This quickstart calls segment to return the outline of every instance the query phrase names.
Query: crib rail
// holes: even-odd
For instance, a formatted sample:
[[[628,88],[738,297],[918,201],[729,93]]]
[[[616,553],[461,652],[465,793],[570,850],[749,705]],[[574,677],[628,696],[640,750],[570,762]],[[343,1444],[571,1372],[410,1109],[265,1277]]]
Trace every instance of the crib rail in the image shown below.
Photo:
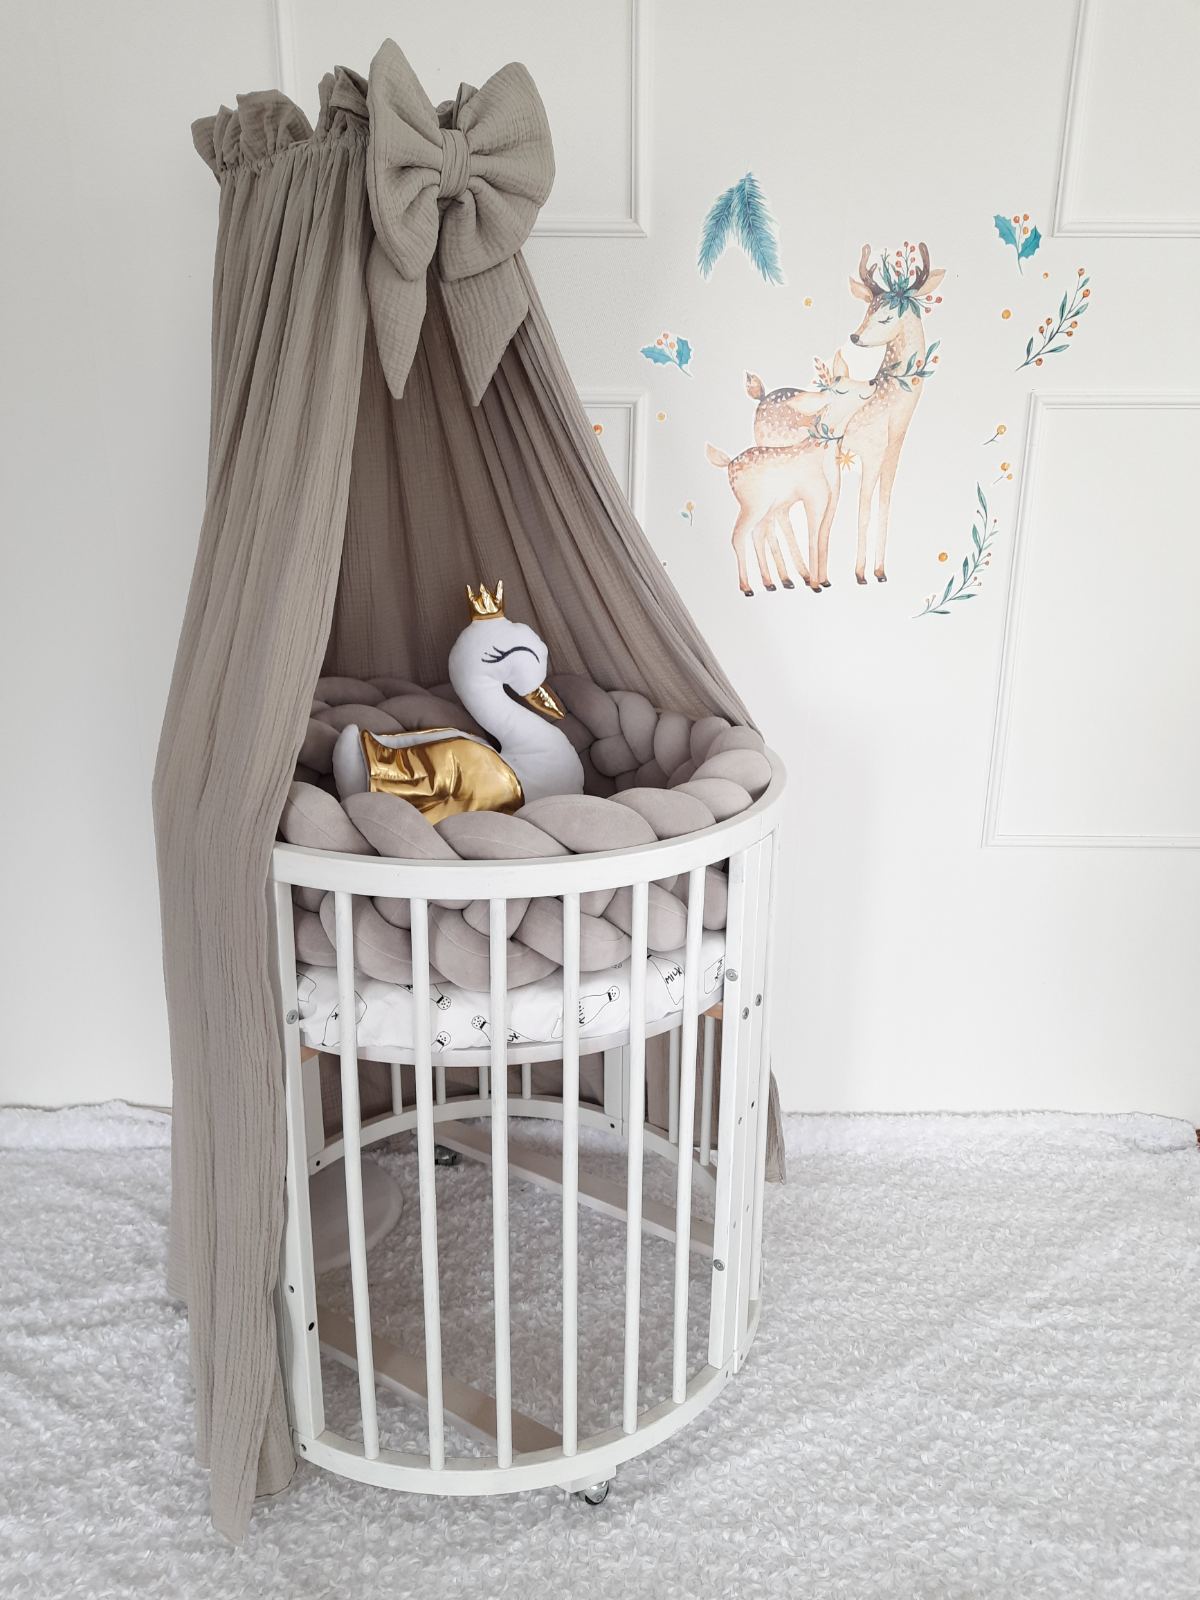
[[[708,1404],[744,1359],[758,1320],[767,1105],[766,978],[781,770],[752,810],[702,834],[622,852],[509,863],[411,862],[276,847],[273,868],[278,971],[284,1008],[287,1205],[279,1299],[285,1372],[296,1447],[309,1459],[356,1479],[424,1492],[493,1493],[551,1484],[577,1489],[612,1476],[618,1464],[668,1436]],[[507,912],[509,899],[560,894],[563,903],[561,1084],[562,1158],[556,1172],[511,1144],[509,1067],[521,1066],[518,1110],[545,1115],[548,1104],[534,1095],[528,1054],[508,1043]],[[494,1398],[443,1372],[436,1145],[443,1142],[491,1165]],[[513,1409],[509,1192],[514,1175],[562,1189],[561,1412],[556,1429]],[[355,985],[354,896],[385,895],[409,901],[412,942],[415,1104],[405,1105],[401,1066],[391,1067],[391,1112],[364,1127],[360,1097]],[[365,1145],[403,1127],[416,1130],[424,1358],[406,1353],[373,1332],[362,1156]],[[448,1099],[445,1066],[434,1059],[431,1024],[430,903],[448,897],[489,901],[488,1052],[478,1067],[478,1092],[465,1101]],[[624,1345],[619,1413],[607,1429],[580,1440],[579,1209],[589,1204],[625,1220]],[[591,889],[631,888],[630,1020],[627,1034],[607,1051],[604,1108],[580,1101],[580,896]],[[301,1060],[291,893],[293,884],[334,891],[342,1137],[327,1144],[321,1124],[316,1063]],[[650,883],[681,873],[688,878],[684,994],[671,1034],[666,1138],[646,1127],[646,986]],[[343,1160],[353,1319],[318,1305],[308,1188],[309,1173]],[[641,1340],[643,1240],[646,1229],[674,1240],[669,1399],[643,1410]],[[719,1106],[713,1171],[714,1028],[699,1012],[706,868],[722,860],[729,869]],[[580,1128],[585,1123],[623,1128],[626,1146],[624,1195],[580,1175]],[[424,1404],[428,1431],[424,1455],[390,1450],[380,1441],[380,1387]],[[326,1426],[321,1347],[358,1371],[358,1437],[343,1436]],[[712,1256],[707,1360],[690,1372],[688,1341],[692,1257],[698,1248]],[[675,1160],[674,1208],[643,1198],[646,1152]],[[447,1425],[487,1442],[487,1455],[447,1458]],[[692,1216],[696,1183],[716,1193],[712,1227]],[[479,1138],[457,1120],[472,1113],[490,1118],[490,1139]]]

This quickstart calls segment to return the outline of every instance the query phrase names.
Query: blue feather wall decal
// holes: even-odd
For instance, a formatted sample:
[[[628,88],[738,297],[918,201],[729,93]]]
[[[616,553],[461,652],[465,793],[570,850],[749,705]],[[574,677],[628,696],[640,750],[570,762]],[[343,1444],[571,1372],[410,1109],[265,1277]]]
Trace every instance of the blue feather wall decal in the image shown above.
[[[726,246],[733,222],[735,195],[738,186],[734,185],[718,197],[707,214],[702,231],[698,260],[699,269],[703,277],[708,278]]]
[[[784,281],[779,258],[775,224],[760,186],[752,171],[748,173],[718,197],[706,216],[701,235],[698,262],[701,276],[708,277],[733,235],[764,280],[777,285]]]

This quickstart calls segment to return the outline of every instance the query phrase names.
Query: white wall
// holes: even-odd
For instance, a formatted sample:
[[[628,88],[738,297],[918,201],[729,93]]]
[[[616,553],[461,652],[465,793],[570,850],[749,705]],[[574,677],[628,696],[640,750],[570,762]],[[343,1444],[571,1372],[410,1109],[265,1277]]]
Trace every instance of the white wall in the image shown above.
[[[406,46],[435,100],[515,56],[542,82],[556,134],[560,184],[529,254],[571,367],[636,495],[651,540],[791,772],[776,1064],[786,1104],[813,1108],[1039,1106],[1200,1114],[1196,1068],[1199,792],[1195,779],[1196,647],[1190,469],[1200,431],[1196,404],[1147,405],[1146,396],[1195,399],[1197,222],[1182,64],[1195,57],[1191,0],[1089,0],[1069,119],[1076,6],[1015,0],[992,10],[936,0],[905,16],[764,0],[749,13],[705,0],[510,5],[284,1],[278,38],[269,4],[151,7],[124,0],[96,16],[65,5],[9,8],[9,56],[52,61],[71,118],[45,118],[41,77],[17,81],[19,125],[45,127],[33,152],[6,145],[6,212],[32,224],[4,260],[10,419],[5,431],[9,680],[23,684],[8,742],[20,780],[6,787],[17,908],[5,1001],[23,1019],[0,1067],[0,1098],[50,1102],[115,1094],[162,1102],[169,1094],[148,802],[153,751],[200,513],[205,449],[208,290],[216,189],[189,144],[185,124],[242,88],[281,82],[313,113],[316,77],[336,59],[362,67],[386,31]],[[904,442],[893,501],[886,586],[852,578],[858,469],[847,474],[832,543],[829,591],[740,595],[729,541],[735,504],[704,443],[735,453],[752,442],[743,370],[802,387],[860,321],[847,284],[863,245],[924,239],[946,275],[927,327],[941,354]],[[785,285],[766,285],[734,245],[704,282],[694,265],[701,222],[717,194],[752,169],[777,219]],[[914,617],[968,552],[977,482],[997,515],[994,557],[976,597],[947,616]],[[1026,340],[1084,264],[1095,292],[1067,351],[1017,373]],[[1045,238],[1022,272],[992,226],[993,212],[1031,216]],[[666,329],[695,346],[690,375],[650,364],[638,352]],[[1138,141],[1109,137],[1122,95],[1136,106]],[[1037,394],[1036,454],[1025,460],[1031,394]],[[853,373],[872,374],[878,355],[851,352]]]

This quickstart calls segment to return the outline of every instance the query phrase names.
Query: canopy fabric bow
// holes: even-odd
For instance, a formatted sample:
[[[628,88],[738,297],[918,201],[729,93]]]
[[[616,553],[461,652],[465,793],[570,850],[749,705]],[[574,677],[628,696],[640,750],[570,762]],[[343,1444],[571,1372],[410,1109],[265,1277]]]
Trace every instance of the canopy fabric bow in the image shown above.
[[[382,364],[391,394],[400,398],[413,360],[426,307],[426,272],[435,259],[450,327],[472,404],[478,403],[511,337],[528,312],[528,298],[514,260],[550,191],[554,175],[553,149],[544,106],[526,67],[514,62],[502,68],[478,90],[463,83],[455,101],[434,109],[400,47],[388,39],[371,62],[367,92],[370,133],[367,179],[375,235],[367,265],[367,289]]]

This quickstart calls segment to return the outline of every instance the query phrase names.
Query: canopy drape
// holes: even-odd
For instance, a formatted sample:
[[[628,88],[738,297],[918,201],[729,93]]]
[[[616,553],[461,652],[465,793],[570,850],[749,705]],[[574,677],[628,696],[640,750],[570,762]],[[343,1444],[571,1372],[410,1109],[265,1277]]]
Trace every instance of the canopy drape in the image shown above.
[[[170,1286],[188,1305],[199,1459],[210,1466],[214,1524],[232,1539],[242,1537],[254,1494],[279,1490],[295,1469],[278,1366],[274,1309],[284,1202],[282,1037],[268,901],[270,855],[320,673],[391,674],[431,684],[443,680],[465,580],[503,576],[512,609],[544,633],[557,671],[582,671],[608,686],[642,690],[656,705],[750,720],[631,515],[586,419],[518,250],[547,187],[536,90],[519,68],[433,112],[395,44],[377,56],[369,82],[340,68],[324,80],[316,129],[285,95],[260,92],[195,125],[196,144],[221,183],[213,304],[211,430],[206,508],[156,765],[154,806],[174,1087]],[[447,253],[444,238],[456,206],[474,215],[478,233]],[[410,182],[405,169],[428,146],[438,170]],[[518,155],[521,138],[534,150],[526,172]],[[413,148],[401,125],[413,124],[424,142]],[[488,157],[487,138],[503,145],[502,161]],[[496,261],[496,237],[512,244]]]

